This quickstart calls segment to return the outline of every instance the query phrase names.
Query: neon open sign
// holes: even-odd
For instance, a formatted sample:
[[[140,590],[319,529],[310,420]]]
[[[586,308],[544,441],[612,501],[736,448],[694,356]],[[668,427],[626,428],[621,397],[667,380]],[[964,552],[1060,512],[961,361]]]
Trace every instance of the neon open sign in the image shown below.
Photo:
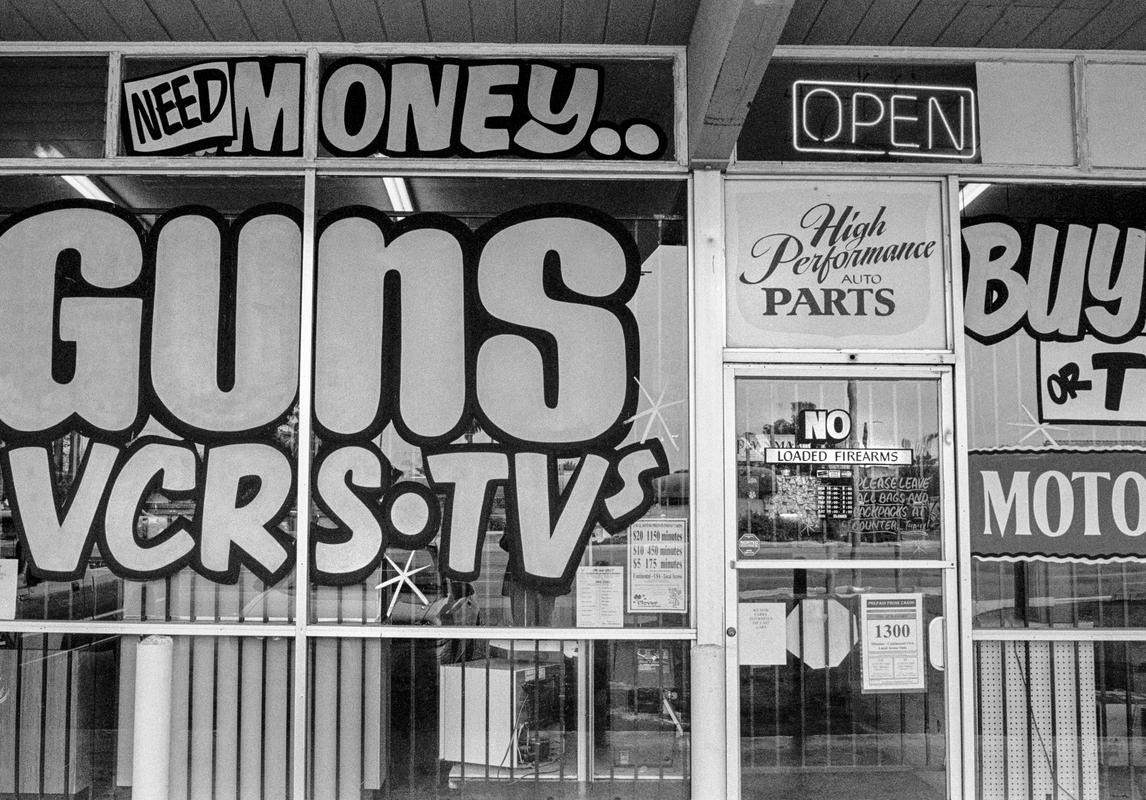
[[[975,97],[973,89],[961,87],[836,81],[797,80],[792,85],[792,142],[795,150],[805,153],[822,153],[929,159],[974,159],[978,152]]]

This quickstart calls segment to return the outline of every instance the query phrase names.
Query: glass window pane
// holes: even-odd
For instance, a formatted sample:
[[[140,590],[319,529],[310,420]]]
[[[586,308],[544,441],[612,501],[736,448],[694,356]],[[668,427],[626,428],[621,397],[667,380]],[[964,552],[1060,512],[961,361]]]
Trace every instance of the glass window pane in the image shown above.
[[[974,624],[980,627],[1144,627],[1143,600],[1146,572],[1138,562],[1146,553],[1138,529],[1143,525],[1142,450],[1146,443],[1146,423],[1139,400],[1146,385],[1137,364],[1144,358],[1141,311],[1144,262],[1140,241],[1146,193],[1137,186],[965,183],[959,192],[967,280],[965,324],[968,383],[968,429]],[[1096,289],[1107,275],[1106,290]]]
[[[104,155],[107,60],[103,58],[69,58],[4,57],[0,61],[0,158],[96,158]]]
[[[128,57],[122,62],[123,85],[119,87],[120,101],[119,154],[141,156],[269,156],[286,157],[302,155],[305,59],[301,56],[273,56],[221,58],[190,58]]]
[[[329,56],[322,60],[320,127],[320,156],[371,156],[448,158],[469,157],[510,159],[547,158],[672,161],[676,158],[674,64],[668,59],[586,60],[544,59],[455,60],[419,57],[366,59]],[[453,80],[444,72],[457,69]],[[534,76],[535,63],[543,70]]]
[[[741,558],[842,558],[929,559],[940,557],[942,538],[939,387],[937,380],[737,378],[736,387],[738,550]]]
[[[0,797],[87,797],[103,800],[121,797],[142,784],[165,786],[169,797],[290,797],[291,777],[290,721],[293,641],[289,639],[181,637],[102,636],[0,633]],[[146,774],[136,774],[132,764],[146,764]]]
[[[946,796],[946,746],[945,683],[941,666],[934,663],[929,648],[933,622],[943,614],[940,571],[814,570],[742,570],[737,573],[739,606],[741,797],[746,798],[888,797],[941,798]],[[910,621],[911,629],[891,650],[876,639],[887,633],[872,617],[875,601],[885,604],[898,598],[913,606],[922,623]],[[746,654],[754,634],[767,635],[767,626],[755,631],[745,621],[764,604],[776,607],[771,636],[786,639],[786,648],[758,658]],[[913,684],[900,690],[874,687],[887,679],[884,686]]]
[[[688,318],[685,186],[678,181],[614,181],[331,177],[319,179],[315,389],[316,511],[313,521],[312,622],[564,627],[685,626],[688,618],[689,544]],[[623,252],[628,289],[594,281],[601,263],[619,268]],[[419,510],[405,535],[398,500]],[[560,229],[575,230],[576,246]]]
[[[444,795],[487,797],[581,796],[611,800],[619,796],[689,797],[688,643],[660,641],[615,642],[439,639],[345,640],[323,638],[311,641],[311,770],[308,797],[326,798],[368,789],[383,798],[416,798]]]
[[[3,311],[7,348],[0,357],[0,385],[8,387],[1,412],[4,486],[0,487],[0,555],[18,559],[17,619],[286,622],[293,617],[294,460],[297,447],[297,368],[302,188],[300,179],[99,175],[2,177],[5,261]]]

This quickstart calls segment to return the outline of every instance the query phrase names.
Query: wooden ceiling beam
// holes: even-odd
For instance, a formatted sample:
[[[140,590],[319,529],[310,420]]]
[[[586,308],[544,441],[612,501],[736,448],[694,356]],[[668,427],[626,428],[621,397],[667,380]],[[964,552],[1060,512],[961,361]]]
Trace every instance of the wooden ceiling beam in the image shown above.
[[[728,163],[748,110],[795,0],[701,0],[692,29],[687,50],[689,71],[688,104],[689,157],[691,162]]]

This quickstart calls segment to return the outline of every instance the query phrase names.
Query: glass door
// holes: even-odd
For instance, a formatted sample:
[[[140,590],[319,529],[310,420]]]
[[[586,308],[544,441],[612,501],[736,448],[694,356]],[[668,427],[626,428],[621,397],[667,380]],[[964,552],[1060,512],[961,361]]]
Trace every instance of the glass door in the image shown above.
[[[862,798],[917,800],[961,796],[958,675],[954,655],[957,613],[951,394],[949,371],[939,367],[728,367],[726,375],[726,512],[729,560],[728,587],[730,717],[730,780],[744,800]]]

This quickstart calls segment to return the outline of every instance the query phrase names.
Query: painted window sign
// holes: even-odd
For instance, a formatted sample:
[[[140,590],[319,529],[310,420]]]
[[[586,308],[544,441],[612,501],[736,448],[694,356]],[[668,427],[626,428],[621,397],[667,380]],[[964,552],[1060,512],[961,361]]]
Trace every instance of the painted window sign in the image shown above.
[[[301,58],[258,58],[213,60],[124,81],[120,117],[122,143],[128,155],[179,155],[193,153],[248,156],[289,156],[302,154],[302,119],[305,63]]]
[[[729,346],[862,349],[905,347],[943,348],[946,342],[940,186],[923,182],[887,182],[874,191],[869,182],[757,180],[730,182],[727,192],[728,338]]]
[[[407,57],[392,59],[342,59],[324,65],[318,100],[319,140],[325,154],[349,157],[387,156],[428,158],[509,156],[531,158],[659,159],[670,145],[659,124],[644,118],[608,119],[605,70],[602,65],[531,60],[467,60]],[[129,155],[169,155],[188,154],[289,156],[300,154],[304,71],[301,59],[263,58],[205,62],[124,82],[121,122],[124,145]]]
[[[1143,282],[1146,271],[1146,231],[1130,225],[1027,221],[992,216],[967,219],[963,227],[965,319],[972,382],[980,375],[989,387],[1002,375],[1009,375],[1007,396],[995,396],[996,437],[977,437],[971,457],[972,545],[975,556],[992,559],[1101,560],[1142,557],[1146,552],[1139,540],[1146,527],[1146,477],[1143,472],[1141,396],[1146,387],[1146,340],[1143,336]]]
[[[1146,390],[1146,340],[1142,339],[1144,306],[1143,281],[1146,270],[1146,229],[1105,225],[1058,225],[1042,223],[1021,227],[1002,219],[970,220],[963,231],[966,254],[966,323],[968,335],[986,344],[998,343],[1021,331],[1035,341],[1038,364],[1038,408],[1040,420],[1106,425],[1140,422],[1144,412],[1133,399]]]
[[[443,576],[476,579],[495,488],[505,491],[510,568],[521,583],[548,592],[567,591],[594,526],[618,533],[652,505],[652,482],[670,471],[660,438],[630,436],[638,399],[641,343],[631,301],[641,273],[637,247],[620,222],[587,207],[563,204],[528,206],[495,218],[476,231],[445,215],[421,214],[396,222],[369,208],[353,205],[326,215],[318,229],[314,303],[314,426],[320,442],[311,476],[313,496],[329,523],[312,527],[311,578],[322,585],[357,583],[376,569],[389,546],[412,550],[439,538]],[[0,302],[0,464],[23,550],[34,573],[52,580],[77,580],[95,546],[114,574],[142,581],[190,568],[213,581],[235,583],[241,564],[270,585],[291,572],[295,543],[283,524],[293,501],[296,476],[292,454],[269,435],[294,412],[297,400],[302,236],[298,211],[285,206],[262,205],[231,221],[198,206],[171,211],[147,229],[133,216],[105,203],[75,202],[36,207],[7,219],[0,233],[0,275],[9,289]],[[49,450],[53,437],[76,429],[91,440],[67,496],[59,496]],[[397,480],[377,441],[390,425],[423,453],[425,481]],[[151,537],[137,535],[139,506],[154,492],[194,503],[193,520],[182,516]],[[563,489],[555,478],[558,458],[578,461]],[[491,435],[484,444],[462,443],[474,423]]]
[[[971,452],[971,518],[974,552],[981,557],[1016,558],[1030,557],[1051,560],[1140,559],[1143,551],[1137,541],[1146,531],[1146,477],[1143,473],[1143,453],[1137,450],[1079,451],[1056,449]]]

